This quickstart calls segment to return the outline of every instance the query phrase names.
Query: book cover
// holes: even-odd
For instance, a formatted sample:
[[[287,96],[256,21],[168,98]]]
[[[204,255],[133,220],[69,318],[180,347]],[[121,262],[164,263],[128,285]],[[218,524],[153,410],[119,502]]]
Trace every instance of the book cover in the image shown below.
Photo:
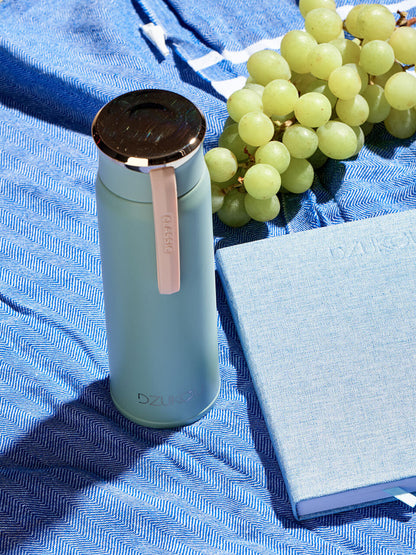
[[[295,518],[300,520],[394,499],[394,492],[416,491],[416,209],[222,248],[217,251],[217,265],[287,489]]]

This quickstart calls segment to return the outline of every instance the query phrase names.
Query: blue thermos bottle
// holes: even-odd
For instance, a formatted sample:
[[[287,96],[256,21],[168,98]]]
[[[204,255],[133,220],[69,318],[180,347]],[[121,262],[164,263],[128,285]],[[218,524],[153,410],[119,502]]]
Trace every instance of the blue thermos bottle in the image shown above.
[[[181,95],[166,90],[146,89],[123,94],[106,104],[97,114],[92,125],[92,134],[98,149],[98,172],[96,182],[96,196],[107,336],[111,395],[116,406],[128,419],[145,426],[163,428],[187,425],[202,417],[212,406],[218,394],[220,385],[218,362],[217,323],[210,182],[203,155],[202,145],[206,128],[205,118],[195,105]]]

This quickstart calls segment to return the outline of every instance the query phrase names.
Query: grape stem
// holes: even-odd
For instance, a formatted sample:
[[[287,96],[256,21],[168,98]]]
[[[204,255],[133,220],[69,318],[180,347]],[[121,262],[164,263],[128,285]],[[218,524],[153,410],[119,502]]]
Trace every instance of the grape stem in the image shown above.
[[[239,162],[239,166],[245,169],[247,169],[253,165],[255,164],[255,156],[251,153],[249,151],[246,145],[244,148],[244,153],[247,154],[248,158],[249,159],[245,161],[240,163]]]
[[[296,123],[296,118],[292,118],[287,120],[283,122],[277,121],[273,122],[275,126],[275,131],[273,139],[279,141],[282,137],[286,129],[295,123]]]
[[[275,127],[275,131],[274,135],[273,140],[279,141],[282,137],[284,132],[289,126],[293,125],[298,120],[294,117],[285,121],[273,121]],[[238,163],[239,168],[246,170],[253,166],[256,162],[253,154],[249,152],[249,151],[246,145],[244,148],[244,153],[248,156],[247,160]],[[238,189],[245,193],[244,182],[244,178],[245,177],[241,176],[236,179],[236,182],[230,185],[226,188],[220,189],[225,195],[229,192],[234,189]]]
[[[398,10],[397,12],[399,16],[399,18],[396,23],[396,26],[400,27],[407,26],[411,26],[415,24],[416,22],[416,17],[411,18],[407,20],[407,12],[403,12]]]
[[[220,189],[221,192],[225,195],[226,195],[231,191],[235,189],[237,189],[241,191],[241,192],[245,192],[245,189],[243,185],[244,178],[240,177],[239,177],[236,182],[229,186],[225,188]]]

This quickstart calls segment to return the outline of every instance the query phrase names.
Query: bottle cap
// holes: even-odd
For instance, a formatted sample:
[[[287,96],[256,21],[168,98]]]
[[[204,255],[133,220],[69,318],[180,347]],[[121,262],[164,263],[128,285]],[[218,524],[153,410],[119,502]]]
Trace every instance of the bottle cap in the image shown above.
[[[148,167],[171,165],[189,155],[199,147],[205,135],[206,123],[204,116],[192,102],[177,93],[158,89],[145,89],[127,93],[112,100],[99,111],[92,124],[92,135],[99,149],[111,158],[139,171]]]

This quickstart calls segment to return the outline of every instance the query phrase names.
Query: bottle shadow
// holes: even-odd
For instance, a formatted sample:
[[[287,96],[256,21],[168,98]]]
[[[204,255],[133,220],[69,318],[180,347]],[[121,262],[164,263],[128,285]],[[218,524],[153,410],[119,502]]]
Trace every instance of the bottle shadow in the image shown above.
[[[167,39],[166,43],[171,49],[175,63],[175,65],[182,81],[207,93],[211,96],[223,102],[224,98],[212,85],[209,80],[205,78],[199,73],[194,70],[184,58],[182,58],[176,49],[174,43],[171,39]]]
[[[389,518],[399,522],[407,523],[412,517],[414,511],[399,501],[389,502],[318,517],[298,522],[294,517],[284,481],[278,462],[254,387],[246,361],[244,353],[226,298],[225,292],[219,277],[217,275],[217,294],[218,304],[221,308],[219,312],[220,324],[225,334],[232,357],[239,360],[237,371],[237,386],[239,391],[246,399],[248,417],[254,445],[264,469],[266,481],[266,486],[269,492],[271,505],[276,517],[286,529],[313,530],[324,527],[335,527],[345,524],[357,522],[369,518]]]
[[[0,539],[0,554],[6,555],[33,537],[38,537],[54,524],[68,519],[77,507],[76,499],[79,494],[98,483],[111,481],[133,467],[146,451],[165,442],[175,430],[157,430],[139,426],[129,421],[120,414],[111,402],[108,378],[94,382],[85,388],[78,399],[61,405],[53,416],[42,421],[0,455],[0,512],[2,521]]]
[[[17,109],[21,112],[28,115],[82,134],[89,135],[92,121],[95,115],[105,102],[97,96],[79,86],[67,83],[50,73],[39,71],[36,67],[29,64],[20,59],[4,47],[0,47],[0,62],[2,82],[0,94],[0,100],[3,105],[12,109]]]

